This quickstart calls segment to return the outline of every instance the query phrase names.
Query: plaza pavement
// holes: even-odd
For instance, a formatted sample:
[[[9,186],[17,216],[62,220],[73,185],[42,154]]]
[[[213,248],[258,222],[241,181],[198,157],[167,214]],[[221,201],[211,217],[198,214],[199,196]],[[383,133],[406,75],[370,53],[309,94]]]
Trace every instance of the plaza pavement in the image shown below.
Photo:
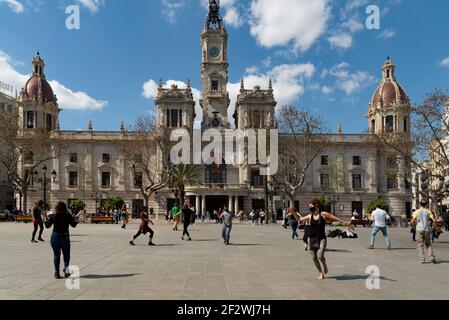
[[[82,224],[72,231],[72,258],[71,263],[80,267],[81,277],[79,290],[66,290],[65,280],[53,280],[52,252],[49,243],[50,231],[46,230],[44,236],[46,243],[30,244],[31,224],[0,223],[0,299],[115,299],[124,300],[159,299],[211,299],[254,300],[277,299],[449,299],[449,238],[446,232],[435,245],[438,264],[419,264],[415,243],[411,242],[409,229],[389,229],[394,250],[386,251],[379,233],[376,250],[366,250],[370,229],[356,228],[360,239],[350,240],[329,239],[327,258],[330,271],[328,280],[320,281],[309,253],[305,252],[303,242],[291,240],[291,233],[279,225],[257,226],[236,223],[233,228],[230,246],[224,246],[220,236],[221,226],[213,224],[197,224],[190,227],[193,242],[181,241],[181,231],[175,233],[164,222],[158,222],[154,228],[156,247],[147,247],[148,236],[138,238],[136,247],[129,246],[128,241],[137,229],[138,222],[134,220],[126,231],[115,225],[92,225]],[[365,272],[368,265],[378,265],[381,273],[380,290],[367,290],[365,283],[368,276]]]

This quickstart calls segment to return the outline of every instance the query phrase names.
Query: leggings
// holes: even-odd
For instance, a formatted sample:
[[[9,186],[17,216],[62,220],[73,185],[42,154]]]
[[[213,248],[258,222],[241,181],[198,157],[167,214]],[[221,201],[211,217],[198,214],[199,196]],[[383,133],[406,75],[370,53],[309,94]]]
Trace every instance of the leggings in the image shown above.
[[[34,224],[34,229],[32,235],[32,240],[34,240],[39,226],[40,229],[39,234],[39,238],[37,239],[41,239],[44,229],[43,223],[38,223],[40,224]]]
[[[298,225],[299,222],[296,220],[292,220],[291,223],[292,235],[292,239],[294,239],[299,236],[297,231]]]
[[[186,221],[185,219],[183,226],[183,236],[186,235],[189,237],[190,237],[190,235],[188,231],[188,228],[190,224],[190,221]]]
[[[322,239],[320,242],[320,249],[318,250],[311,250],[311,253],[313,257],[313,261],[317,269],[320,273],[327,274],[328,270],[325,257],[324,256],[326,250],[327,244],[327,239]]]
[[[59,272],[60,264],[60,256],[62,250],[64,262],[64,268],[69,267],[70,263],[70,250],[71,246],[70,242],[70,238],[68,234],[59,234],[53,233],[51,237],[51,245],[53,250],[54,256],[53,260],[54,264],[55,272]]]
[[[134,240],[138,238],[142,233],[140,229],[133,237]],[[148,232],[149,234],[150,232],[150,240],[152,239],[154,235],[154,231],[150,228],[147,229],[149,229]]]

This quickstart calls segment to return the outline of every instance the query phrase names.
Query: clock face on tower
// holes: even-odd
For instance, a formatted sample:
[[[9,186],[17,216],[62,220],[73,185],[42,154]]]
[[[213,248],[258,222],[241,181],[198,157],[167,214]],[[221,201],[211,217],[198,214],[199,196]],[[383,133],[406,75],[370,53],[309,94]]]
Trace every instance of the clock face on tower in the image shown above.
[[[220,49],[216,47],[212,47],[209,51],[210,56],[214,58],[217,58],[220,54],[221,50]]]

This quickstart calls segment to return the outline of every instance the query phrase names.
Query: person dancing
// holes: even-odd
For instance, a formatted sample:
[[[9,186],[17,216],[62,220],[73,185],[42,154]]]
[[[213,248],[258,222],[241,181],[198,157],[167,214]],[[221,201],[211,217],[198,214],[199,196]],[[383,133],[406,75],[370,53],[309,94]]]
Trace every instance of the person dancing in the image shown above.
[[[194,214],[193,210],[189,208],[189,204],[187,203],[185,203],[182,210],[183,222],[183,233],[181,239],[184,240],[184,236],[186,236],[189,238],[186,240],[190,241],[192,240],[188,231],[188,228],[192,220],[192,217]]]
[[[34,229],[32,234],[32,238],[31,242],[33,243],[37,243],[39,242],[35,240],[35,238],[38,228],[40,228],[38,240],[42,242],[46,240],[42,239],[42,235],[44,230],[44,224],[42,216],[43,207],[44,203],[41,199],[39,202],[35,204],[32,208],[32,216]]]
[[[71,244],[70,240],[69,227],[75,228],[77,226],[79,217],[81,216],[81,212],[74,218],[68,211],[65,202],[58,202],[55,207],[55,213],[49,215],[45,222],[46,229],[53,227],[53,232],[51,238],[51,244],[53,251],[54,258],[53,259],[55,271],[54,275],[56,279],[61,279],[60,272],[60,256],[62,251],[64,263],[64,277],[66,278],[70,277],[70,271],[68,270],[70,263],[70,258]]]
[[[142,234],[146,235],[148,233],[150,234],[149,239],[149,246],[155,246],[155,245],[152,241],[154,236],[154,232],[149,226],[149,224],[154,225],[153,221],[151,220],[150,219],[146,208],[144,208],[141,213],[141,222],[138,231],[133,237],[131,241],[128,243],[132,246],[136,246],[135,245],[134,241]]]
[[[325,231],[326,221],[339,222],[345,225],[350,226],[351,224],[343,221],[331,214],[326,212],[321,212],[319,208],[313,202],[309,204],[311,214],[305,217],[302,217],[298,220],[301,222],[310,222],[310,225],[308,233],[308,248],[311,252],[313,257],[313,261],[316,267],[320,274],[318,279],[324,280],[325,276],[328,272],[328,268],[326,263],[325,254],[326,249],[327,245],[327,239]]]
[[[129,222],[129,217],[128,210],[126,205],[125,203],[122,207],[121,212],[121,217],[123,221],[122,227],[120,228],[125,229],[126,229],[126,227]]]

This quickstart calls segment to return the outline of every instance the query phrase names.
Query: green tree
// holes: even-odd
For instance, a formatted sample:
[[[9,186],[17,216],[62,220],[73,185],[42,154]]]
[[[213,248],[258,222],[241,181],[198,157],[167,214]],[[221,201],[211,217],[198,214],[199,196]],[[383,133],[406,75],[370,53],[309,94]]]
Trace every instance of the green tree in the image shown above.
[[[84,201],[83,200],[75,199],[76,200],[71,200],[68,205],[70,206],[68,207],[77,212],[79,212],[85,209],[86,205]]]
[[[124,201],[122,198],[118,197],[113,197],[115,198],[109,198],[105,200],[105,208],[107,211],[112,210],[119,209],[124,206]]]
[[[321,202],[323,207],[323,211],[330,213],[332,212],[332,205],[330,199],[324,196],[322,196],[317,200]]]
[[[376,209],[377,208],[383,209],[384,210],[388,212],[389,210],[389,203],[385,200],[381,198],[373,200],[371,200],[367,205],[367,212],[370,213]]]
[[[200,184],[198,171],[196,166],[192,165],[179,164],[179,165],[173,167],[171,174],[170,181],[170,185],[178,190],[180,198],[179,198],[181,206],[185,202],[185,188],[189,186],[194,186]]]

